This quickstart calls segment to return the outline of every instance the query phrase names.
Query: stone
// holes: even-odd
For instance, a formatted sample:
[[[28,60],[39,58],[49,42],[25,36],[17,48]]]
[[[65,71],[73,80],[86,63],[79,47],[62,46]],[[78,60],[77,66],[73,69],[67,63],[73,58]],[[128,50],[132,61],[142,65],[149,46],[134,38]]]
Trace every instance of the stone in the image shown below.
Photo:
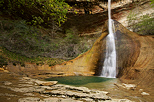
[[[122,84],[124,87],[125,88],[129,90],[130,89],[135,89],[136,87],[136,85],[134,84],[128,84],[122,83]]]
[[[17,95],[6,93],[0,93],[0,96],[4,96],[15,97],[19,97]]]
[[[8,81],[6,81],[5,80],[4,85],[11,85],[12,83]]]
[[[22,79],[26,80],[30,80],[32,79],[28,77],[24,77]]]
[[[28,97],[26,98],[21,98],[17,101],[20,102],[40,102],[40,98],[32,97]]]
[[[127,99],[111,99],[111,100],[99,101],[97,102],[133,102],[135,101],[131,101]]]
[[[33,80],[34,82],[41,86],[50,86],[54,85],[58,83],[58,81],[42,81],[35,79],[37,80]]]
[[[98,93],[107,95],[108,93],[109,95],[109,92],[103,91],[97,91]]]
[[[143,92],[143,89],[139,89],[139,92]]]
[[[59,102],[59,98],[46,98],[42,101],[45,102]]]
[[[74,97],[79,98],[85,98],[89,97],[89,94],[83,93],[76,93],[78,92],[74,93]]]
[[[23,95],[28,96],[36,96],[34,94],[30,93],[26,93]]]
[[[150,95],[150,94],[146,92],[142,92],[141,95]]]
[[[9,71],[8,70],[4,70],[4,72],[8,73]]]
[[[60,102],[84,102],[82,101],[70,99],[61,99]]]
[[[45,97],[46,98],[51,96],[49,95],[45,95],[41,94],[40,96]]]
[[[8,88],[11,89],[12,91],[19,92],[25,92],[23,93],[30,92],[42,92],[46,89],[36,86],[35,87],[31,87],[17,88]]]
[[[76,87],[70,86],[66,86],[66,89],[74,90],[81,91],[85,93],[90,93],[91,90],[87,89],[89,88],[83,87]]]
[[[85,101],[86,102],[94,102],[94,100],[89,98],[82,98],[81,100]]]
[[[103,94],[92,94],[90,97],[94,99],[101,100],[110,100],[112,99],[108,96]]]
[[[43,102],[81,102],[83,101],[75,100],[74,100],[70,98],[66,99],[60,98],[47,98],[42,101]]]
[[[4,69],[2,68],[0,68],[0,71],[4,71]]]
[[[44,82],[39,85],[43,86],[50,86],[54,85],[58,83],[58,81],[52,81],[48,82]]]
[[[136,88],[136,85],[134,84],[126,84],[124,83],[120,84],[114,83],[114,85],[116,85],[118,87],[124,88],[128,90],[132,89],[133,90],[137,89]]]

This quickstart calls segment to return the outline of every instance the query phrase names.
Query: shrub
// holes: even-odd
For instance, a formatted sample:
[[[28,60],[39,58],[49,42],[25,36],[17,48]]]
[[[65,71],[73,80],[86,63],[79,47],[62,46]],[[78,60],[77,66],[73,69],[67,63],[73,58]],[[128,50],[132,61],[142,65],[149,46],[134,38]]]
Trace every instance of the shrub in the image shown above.
[[[154,25],[154,14],[150,14],[144,15],[138,17],[139,14],[136,14],[132,12],[128,15],[127,19],[128,21],[128,25],[129,29],[131,29],[135,32],[142,35],[153,35],[154,33],[154,29],[153,31]]]

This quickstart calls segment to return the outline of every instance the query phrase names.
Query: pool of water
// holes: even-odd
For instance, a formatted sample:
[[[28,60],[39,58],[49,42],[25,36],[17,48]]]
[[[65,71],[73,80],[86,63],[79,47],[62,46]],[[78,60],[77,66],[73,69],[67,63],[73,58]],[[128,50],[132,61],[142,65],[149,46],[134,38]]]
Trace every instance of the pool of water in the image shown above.
[[[65,77],[59,77],[49,78],[45,80],[52,81],[58,81],[59,84],[63,84],[77,86],[83,86],[93,89],[102,89],[111,88],[115,85],[113,84],[119,82],[119,80],[115,78],[107,78],[95,76],[69,76]]]
[[[106,91],[110,93],[111,94],[107,94],[111,97],[114,98],[120,98],[118,99],[122,98],[131,100],[135,102],[148,102],[148,101],[144,101],[147,99],[143,99],[145,98],[138,96],[140,95],[137,95],[135,91],[130,90],[130,92],[127,90],[121,90],[114,85],[114,83],[118,83],[119,84],[121,83],[119,79],[117,78],[107,78],[95,76],[68,76],[64,77],[55,77],[46,79],[44,80],[51,81],[58,81],[59,84],[63,84],[67,85],[86,87],[90,89],[93,89]],[[152,102],[150,100],[149,102]]]

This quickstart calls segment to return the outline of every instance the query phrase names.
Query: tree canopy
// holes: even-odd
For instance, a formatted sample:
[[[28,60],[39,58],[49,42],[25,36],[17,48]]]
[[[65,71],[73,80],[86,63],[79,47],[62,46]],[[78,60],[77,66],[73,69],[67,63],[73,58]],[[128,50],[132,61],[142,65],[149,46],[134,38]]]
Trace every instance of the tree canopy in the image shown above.
[[[50,25],[49,21],[56,22],[59,26],[60,24],[66,21],[66,14],[68,10],[71,7],[63,0],[1,0],[0,3],[0,11],[4,14],[8,15],[13,18],[16,19],[18,17],[19,17],[26,20],[29,24],[34,25]]]

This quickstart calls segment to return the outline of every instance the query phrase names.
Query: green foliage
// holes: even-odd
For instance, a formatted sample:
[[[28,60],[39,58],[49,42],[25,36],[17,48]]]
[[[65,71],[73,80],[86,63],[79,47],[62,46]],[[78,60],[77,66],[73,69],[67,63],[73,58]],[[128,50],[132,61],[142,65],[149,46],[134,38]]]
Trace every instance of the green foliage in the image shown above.
[[[139,34],[146,35],[153,35],[154,33],[154,29],[153,31],[154,25],[154,17],[153,19],[154,15],[154,14],[148,15],[150,14],[139,16],[137,16],[141,13],[136,14],[133,12],[131,12],[128,16],[127,18],[128,24],[129,29],[131,29],[135,32]]]
[[[154,0],[150,0],[151,2],[152,7],[154,7]]]
[[[1,54],[0,57],[0,65],[1,69],[2,67],[7,65],[7,61]]]
[[[154,28],[153,30],[154,26],[154,18],[153,18],[149,15],[144,15],[141,17],[141,21],[136,24],[136,28],[138,28],[137,32],[140,34],[147,35],[145,34],[149,35],[153,35],[154,33]]]
[[[65,41],[67,41],[67,43],[75,44],[79,43],[79,38],[77,30],[75,27],[73,27],[71,28],[67,30],[66,29],[66,34]]]
[[[58,64],[59,64],[65,61],[65,60],[60,59],[56,58],[41,57],[35,57],[31,58],[24,56],[20,54],[19,54],[9,51],[5,48],[0,48],[2,51],[0,54],[0,62],[1,60],[0,65],[1,68],[3,65],[7,65],[8,62],[12,62],[14,65],[19,64],[24,66],[25,61],[26,62],[37,63],[37,65],[41,64],[39,65],[48,64],[50,66],[52,66]]]
[[[80,54],[87,51],[92,45],[94,43],[88,42],[89,38],[82,38],[78,36],[78,32],[76,28],[75,27],[69,28],[71,29],[66,30],[66,36],[62,38],[63,37],[59,38],[57,35],[56,38],[52,38],[50,34],[43,32],[43,30],[36,27],[26,25],[26,22],[22,20],[16,20],[12,21],[6,20],[1,20],[0,23],[0,33],[1,31],[0,38],[0,46],[1,46],[5,48],[9,51],[12,52],[10,56],[12,59],[18,59],[12,57],[14,56],[18,57],[12,53],[18,54],[22,57],[18,58],[25,61],[29,61],[27,59],[36,58],[39,56],[42,57],[59,58],[64,59],[69,59],[77,57]],[[42,31],[43,33],[43,34],[41,33]],[[44,30],[47,31],[49,30]]]
[[[59,26],[66,21],[66,14],[68,10],[69,8],[70,10],[70,6],[62,0],[1,0],[0,3],[0,8],[3,13],[8,15],[12,17],[20,17],[28,22],[28,24],[34,25],[39,25],[46,24],[48,26],[50,25],[49,21],[53,21],[54,20]]]
[[[0,22],[1,23],[0,30],[1,33],[0,38],[0,45],[7,48],[7,49],[16,53],[22,53],[22,55],[24,55],[28,57],[35,57],[40,55],[41,56],[45,56],[47,55],[43,53],[46,52],[50,52],[50,51],[52,48],[49,37],[42,36],[39,29],[38,28],[26,25],[25,21],[21,21],[17,20],[18,21],[12,21],[4,20]]]

